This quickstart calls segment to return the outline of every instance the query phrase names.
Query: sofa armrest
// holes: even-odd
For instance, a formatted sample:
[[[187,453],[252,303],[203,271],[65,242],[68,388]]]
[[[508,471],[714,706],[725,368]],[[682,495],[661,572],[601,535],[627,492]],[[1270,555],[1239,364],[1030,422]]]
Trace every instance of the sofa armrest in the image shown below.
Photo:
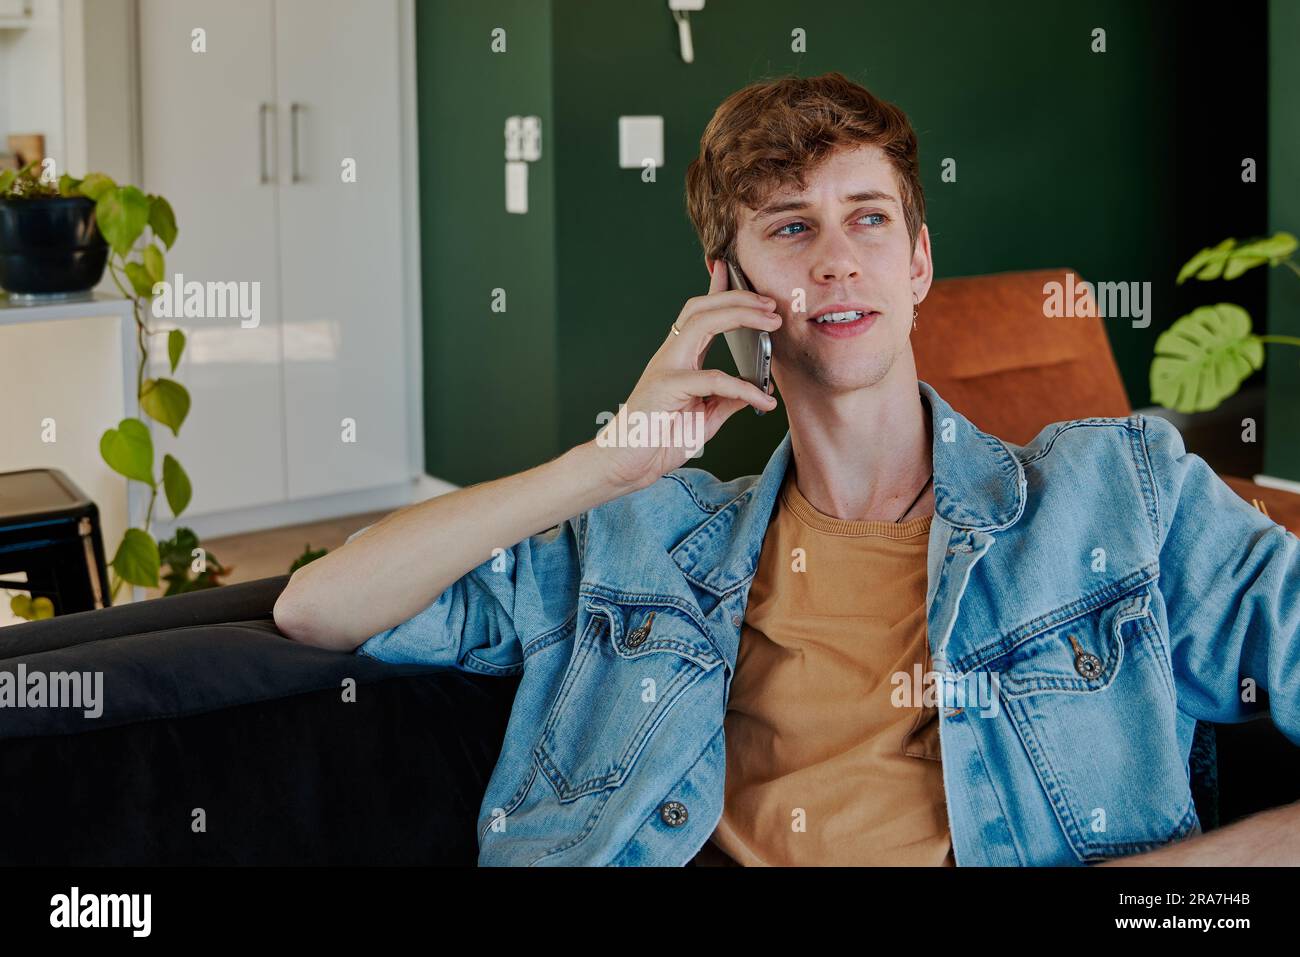
[[[183,627],[265,619],[270,620],[275,603],[291,576],[285,575],[200,590],[178,595],[65,615],[0,628],[0,661],[104,639],[166,630]]]
[[[477,820],[484,792],[499,754],[519,680],[403,665],[301,645],[281,637],[268,620],[177,628],[78,644],[0,662],[0,672],[93,675],[69,705],[9,710],[0,724],[0,762],[22,786],[0,788],[0,821],[22,822],[0,840],[0,865],[48,866],[290,864],[473,864],[477,855]],[[200,807],[206,824],[201,832],[191,828]]]

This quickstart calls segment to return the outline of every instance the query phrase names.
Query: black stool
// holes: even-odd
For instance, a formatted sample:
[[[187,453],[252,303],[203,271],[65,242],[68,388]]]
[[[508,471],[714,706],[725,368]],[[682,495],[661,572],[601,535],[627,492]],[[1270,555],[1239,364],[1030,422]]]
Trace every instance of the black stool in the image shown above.
[[[55,616],[111,606],[97,506],[59,469],[29,469],[0,474],[0,576],[25,571],[26,582],[0,577],[0,587],[28,592],[32,598],[47,597],[52,601]]]

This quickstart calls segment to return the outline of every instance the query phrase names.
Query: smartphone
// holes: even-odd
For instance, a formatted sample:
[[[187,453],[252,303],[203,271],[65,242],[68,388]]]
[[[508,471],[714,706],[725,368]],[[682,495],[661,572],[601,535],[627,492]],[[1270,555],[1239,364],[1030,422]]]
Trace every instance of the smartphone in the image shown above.
[[[741,378],[755,385],[767,395],[772,395],[771,360],[771,340],[769,332],[742,327],[723,333]],[[738,265],[729,260],[725,260],[728,269],[730,288],[753,291],[752,287]],[[755,409],[756,414],[763,415],[765,410]]]

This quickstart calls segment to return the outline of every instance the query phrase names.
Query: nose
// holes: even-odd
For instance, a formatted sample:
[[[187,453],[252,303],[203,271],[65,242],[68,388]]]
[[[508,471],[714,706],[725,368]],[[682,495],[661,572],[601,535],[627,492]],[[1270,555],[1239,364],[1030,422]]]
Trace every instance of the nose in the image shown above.
[[[860,271],[852,245],[846,236],[840,235],[828,234],[823,237],[813,272],[814,277],[821,282],[834,282],[860,278]]]

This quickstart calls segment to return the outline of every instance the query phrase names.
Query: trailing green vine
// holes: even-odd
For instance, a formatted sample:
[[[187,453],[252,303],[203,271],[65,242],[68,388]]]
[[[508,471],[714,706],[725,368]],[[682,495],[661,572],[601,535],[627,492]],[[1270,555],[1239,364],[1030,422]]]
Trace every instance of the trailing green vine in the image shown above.
[[[174,212],[165,197],[145,193],[133,185],[119,185],[103,173],[91,173],[79,180],[64,173],[55,183],[37,173],[35,162],[18,171],[9,170],[0,175],[0,196],[8,200],[82,196],[94,202],[97,227],[109,246],[107,270],[117,288],[132,304],[139,354],[136,391],[141,412],[177,434],[190,411],[190,394],[183,385],[169,377],[145,377],[150,365],[150,344],[154,337],[166,333],[170,374],[174,374],[184,352],[187,337],[180,329],[152,330],[146,321],[156,285],[165,279],[165,252],[171,249],[179,233]],[[192,498],[192,484],[182,464],[171,454],[163,455],[160,478],[155,473],[155,455],[150,431],[143,420],[132,415],[102,433],[99,453],[108,466],[128,479],[148,485],[150,497],[142,528],[128,527],[109,564],[112,570],[110,593],[114,601],[124,583],[157,589],[166,583],[166,595],[217,585],[229,570],[199,545],[197,536],[190,529],[178,527],[171,539],[159,542],[150,534],[159,492],[163,494],[174,517],[180,518]],[[10,607],[23,617],[36,617],[45,610],[37,598],[24,606],[17,596]]]

